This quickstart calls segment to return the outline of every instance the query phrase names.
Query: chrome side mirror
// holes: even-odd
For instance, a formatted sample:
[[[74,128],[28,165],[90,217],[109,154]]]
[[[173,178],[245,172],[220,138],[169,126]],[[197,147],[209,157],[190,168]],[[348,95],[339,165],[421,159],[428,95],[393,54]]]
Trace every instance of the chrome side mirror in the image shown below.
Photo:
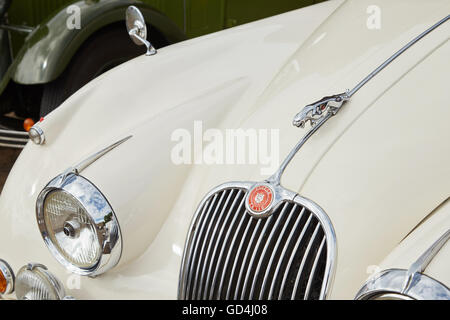
[[[147,41],[147,28],[144,17],[141,12],[138,8],[134,6],[129,6],[126,12],[126,24],[129,35],[135,44],[140,45],[144,45],[147,47],[147,51],[146,55],[149,56],[153,55],[157,53],[157,51],[149,41]]]

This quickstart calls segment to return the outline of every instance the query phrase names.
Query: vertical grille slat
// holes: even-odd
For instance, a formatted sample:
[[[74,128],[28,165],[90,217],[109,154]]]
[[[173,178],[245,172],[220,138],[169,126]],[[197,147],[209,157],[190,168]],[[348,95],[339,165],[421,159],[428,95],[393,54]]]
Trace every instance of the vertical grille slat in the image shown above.
[[[256,226],[256,227],[252,235],[249,245],[246,250],[244,257],[243,264],[241,264],[241,266],[237,283],[234,294],[234,300],[238,300],[240,296],[239,291],[241,285],[241,281],[244,276],[245,271],[249,269],[246,266],[247,259],[252,250],[253,246],[254,243],[256,248],[256,244],[254,241],[255,239],[259,239],[260,232],[259,234],[258,232],[261,225],[267,226],[268,220],[262,221],[264,220],[258,220]],[[264,231],[264,226],[263,229]]]
[[[306,300],[309,298],[312,282],[313,281],[316,270],[319,260],[320,257],[322,253],[322,251],[326,242],[326,237],[324,236],[322,240],[321,244],[314,260],[313,266],[312,268],[309,276],[308,279],[307,287],[306,287],[304,300]]]
[[[211,229],[216,219],[217,221],[217,212],[219,209],[225,196],[225,192],[222,192],[220,198],[209,222],[208,225],[206,232],[204,233],[205,237],[203,239],[201,247],[199,254],[199,257],[196,270],[195,277],[193,282],[194,284],[192,297],[196,297],[197,295],[197,288],[201,279],[199,278],[200,274],[200,267],[204,265],[203,262],[204,258],[203,260],[206,245],[208,244],[211,239],[210,235],[211,233]]]
[[[291,268],[293,261],[304,235],[308,228],[313,218],[314,217],[311,213],[300,235],[297,240],[293,249],[291,252],[289,260],[286,268],[284,274],[282,282],[279,293],[278,298],[280,301],[283,297],[283,292],[285,291],[286,283],[287,279],[288,281],[288,276],[291,270]]]
[[[206,250],[205,259],[202,265],[202,269],[201,273],[202,277],[200,280],[199,291],[197,295],[197,299],[201,299],[203,288],[204,284],[206,286],[209,279],[208,276],[204,282],[204,276],[208,263],[211,265],[214,256],[209,253],[214,244],[215,248],[219,244],[220,234],[218,231],[219,226],[223,226],[220,228],[222,232],[225,225],[224,218],[230,218],[230,214],[224,217],[224,213],[227,208],[228,204],[229,204],[235,190],[231,190],[223,193],[223,199],[227,198],[224,204],[221,208],[218,207],[216,212],[220,209],[220,213],[218,216],[217,223],[215,223],[213,229],[211,233],[211,239]]]
[[[253,269],[254,263],[258,254],[260,249],[265,250],[261,246],[262,241],[266,236],[270,231],[270,234],[266,237],[271,237],[270,236],[273,230],[277,227],[278,223],[281,220],[277,219],[276,218],[275,225],[272,224],[272,221],[275,220],[273,215],[266,220],[262,220],[265,221],[264,227],[259,237],[254,250],[253,251],[249,265],[248,271],[245,276],[243,288],[240,299],[243,300],[245,299],[250,277],[253,272]],[[262,256],[263,254],[259,255]],[[257,271],[254,272],[255,274]],[[272,228],[272,230],[269,229]]]
[[[282,222],[289,205],[288,201],[284,205],[279,217],[278,218],[267,239],[266,244],[263,248],[262,254],[260,256],[256,270],[253,276],[253,278],[252,282],[253,286],[251,288],[250,294],[249,298],[252,299],[254,294],[255,290],[258,286],[256,285],[258,276],[261,268],[261,266],[266,256],[267,249],[270,247],[270,243],[271,243],[274,237],[274,235],[280,226]]]
[[[235,276],[237,269],[236,269],[242,249],[245,243],[245,239],[247,239],[248,232],[251,228],[252,224],[257,224],[254,220],[250,219],[250,218],[247,214],[247,221],[248,221],[246,229],[245,228],[244,234],[239,243],[238,249],[235,258],[234,256],[234,260],[230,277],[228,283],[226,295],[226,299],[229,299],[231,294],[232,289],[232,285],[234,282],[233,280]],[[225,274],[222,275],[221,284],[224,280]]]
[[[212,270],[215,265],[219,265],[220,261],[220,257],[217,259],[215,259],[218,249],[223,246],[223,244],[227,242],[227,239],[229,235],[229,231],[231,231],[233,227],[235,221],[237,220],[238,214],[233,215],[227,215],[225,221],[222,225],[219,232],[213,251],[211,255],[211,262],[209,265],[206,280],[206,284],[207,288],[204,290],[203,299],[209,298],[209,288],[211,288],[210,281],[212,274],[211,275]],[[233,200],[229,210],[234,212],[239,198],[240,191],[235,195],[233,190],[228,197]],[[228,231],[224,239],[223,234],[228,225]],[[231,218],[231,222],[229,225],[228,222]],[[238,209],[236,212],[240,212]],[[227,198],[227,202],[229,201]]]
[[[293,236],[294,236],[294,232],[292,231],[288,239],[285,243],[284,247],[275,270],[275,274],[271,282],[271,284],[269,292],[269,298],[267,299],[271,300],[273,296],[277,296],[274,292],[275,288],[278,278],[278,276],[282,270],[282,265],[284,260],[285,262],[287,254],[286,254],[289,246],[292,242]],[[302,208],[301,213],[298,215],[292,230],[297,230],[298,227],[301,221],[305,214],[306,210],[305,208]]]
[[[284,226],[278,238],[269,260],[268,267],[267,267],[263,277],[263,281],[260,293],[259,299],[263,299],[264,298],[263,294],[264,294],[269,278],[268,278],[272,267],[273,267],[276,254],[280,245],[281,241],[284,237],[288,229],[290,223],[294,216],[294,212],[298,209],[297,205],[294,205],[291,210],[289,214],[288,219]],[[270,297],[270,290],[269,293],[268,297]],[[299,218],[302,216],[300,215],[297,217]],[[275,272],[276,274],[276,270],[275,268]]]
[[[244,194],[241,190],[239,194],[242,198],[239,207],[238,212],[233,219],[232,225],[234,226],[239,219],[239,223],[236,228],[229,228],[225,237],[225,240],[220,251],[218,262],[214,271],[214,275],[210,292],[209,299],[213,299],[214,292],[219,274],[219,270],[221,265],[221,261],[223,261],[223,256],[228,243],[229,236],[230,236],[233,230],[235,230],[231,242],[230,247],[234,247],[235,240],[240,232],[246,217],[245,212],[245,199]],[[220,293],[222,290],[223,280],[229,265],[228,264],[229,259],[232,252],[229,249],[223,264],[224,267],[222,275],[219,286],[218,299],[220,299]],[[237,218],[240,216],[240,219]]]
[[[192,225],[184,253],[182,271],[180,279],[180,297],[187,300],[202,299],[315,299],[322,298],[328,275],[328,234],[322,225],[322,221],[310,206],[306,207],[294,199],[282,201],[268,218],[254,218],[245,210],[245,201],[248,189],[236,187],[218,189],[203,201],[197,212]]]
[[[198,243],[200,236],[200,232],[196,234],[194,229],[194,237],[192,240],[193,246],[189,249],[192,249],[192,255],[190,251],[188,257],[188,267],[186,271],[189,275],[190,278],[191,274],[191,273],[194,268],[195,264],[191,262],[195,261],[196,253],[197,253]],[[216,197],[212,198],[214,199],[208,201],[204,206],[202,209],[201,220],[201,226],[199,229],[201,230],[205,223],[209,214],[205,214],[203,213],[207,212],[207,208],[209,213],[211,208]],[[191,288],[192,281],[188,281],[185,293],[186,297],[189,293]]]
[[[301,277],[303,275],[303,271],[308,257],[308,253],[310,252],[312,245],[314,242],[317,236],[319,231],[320,225],[321,224],[317,223],[313,234],[309,242],[304,255],[303,256],[296,278],[293,291],[292,292],[291,298],[293,301],[296,297]]]

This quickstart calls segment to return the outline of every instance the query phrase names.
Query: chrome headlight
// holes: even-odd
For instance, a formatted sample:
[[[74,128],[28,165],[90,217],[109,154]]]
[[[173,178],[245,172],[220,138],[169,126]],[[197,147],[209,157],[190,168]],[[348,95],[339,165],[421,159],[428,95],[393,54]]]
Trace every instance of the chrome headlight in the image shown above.
[[[45,266],[38,264],[29,264],[20,269],[17,275],[16,284],[16,297],[20,300],[62,300],[65,296],[65,291],[63,286],[59,280],[54,275],[49,272]]]
[[[58,261],[70,271],[82,275],[99,275],[114,267],[119,261],[122,250],[122,243],[119,225],[113,210],[104,196],[93,184],[83,177],[69,172],[52,180],[44,189],[38,197],[36,209],[37,215],[37,220],[41,234],[47,246]]]

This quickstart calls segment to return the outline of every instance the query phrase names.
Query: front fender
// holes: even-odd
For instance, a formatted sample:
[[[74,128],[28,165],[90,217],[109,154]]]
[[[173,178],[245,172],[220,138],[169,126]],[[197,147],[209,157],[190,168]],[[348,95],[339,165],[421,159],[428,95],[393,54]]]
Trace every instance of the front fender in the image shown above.
[[[438,288],[440,288],[439,282],[448,288],[450,287],[450,275],[448,271],[450,267],[450,241],[448,241],[448,233],[450,229],[450,199],[448,198],[434,210],[406,237],[387,255],[379,265],[374,265],[368,268],[367,272],[372,274],[360,292],[361,296],[368,296],[377,291],[393,291],[399,293],[403,291],[406,280],[407,272],[411,267],[420,265],[423,269],[421,273],[433,283],[435,280]],[[417,283],[417,278],[415,284],[417,289],[412,289],[412,292],[416,294],[418,299],[434,299],[436,294],[441,290],[430,290],[434,287]],[[398,270],[399,277],[400,281],[396,282],[394,281],[384,282],[380,280],[380,274],[392,272],[392,270]],[[436,246],[437,242],[441,244]],[[432,246],[436,248],[431,250]],[[400,273],[404,272],[404,276]]]
[[[437,239],[450,229],[450,197],[439,206],[416,228],[381,262],[380,269],[397,268],[404,269],[408,269],[426,250],[430,248]],[[450,267],[450,241],[448,241],[437,253],[426,268],[424,272],[431,277],[450,287],[450,274],[448,271]]]
[[[67,20],[73,13],[67,13],[66,8],[62,10],[39,25],[27,39],[12,66],[12,78],[15,82],[26,85],[47,83],[56,79],[65,69],[81,45],[94,33],[103,27],[124,20],[126,8],[131,5],[136,5],[141,9],[147,21],[164,34],[168,41],[172,43],[183,40],[185,36],[171,20],[161,13],[140,1],[130,0],[113,0],[109,1],[79,1],[72,4],[80,7],[81,19],[81,28],[72,30],[67,27]]]

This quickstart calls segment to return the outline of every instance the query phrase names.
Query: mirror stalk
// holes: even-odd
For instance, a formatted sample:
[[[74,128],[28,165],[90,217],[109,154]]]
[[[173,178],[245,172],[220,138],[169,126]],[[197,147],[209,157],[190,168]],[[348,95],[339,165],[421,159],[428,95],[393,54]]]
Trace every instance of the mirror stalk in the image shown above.
[[[150,42],[139,36],[139,31],[138,27],[136,27],[129,31],[129,33],[130,37],[137,39],[145,45],[147,49],[146,56],[151,56],[156,54],[157,52],[157,51]]]

